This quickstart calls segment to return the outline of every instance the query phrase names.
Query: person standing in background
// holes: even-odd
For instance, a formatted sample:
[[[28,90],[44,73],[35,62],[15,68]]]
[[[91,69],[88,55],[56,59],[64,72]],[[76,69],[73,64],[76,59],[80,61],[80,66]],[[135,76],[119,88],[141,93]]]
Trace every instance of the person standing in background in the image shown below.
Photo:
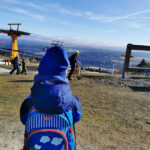
[[[71,67],[71,69],[68,76],[68,80],[72,80],[71,77],[75,69],[75,66],[77,62],[77,57],[79,53],[79,52],[80,51],[76,50],[73,55],[70,56],[69,59]]]
[[[24,57],[22,60],[22,74],[28,75],[27,74],[26,63]]]

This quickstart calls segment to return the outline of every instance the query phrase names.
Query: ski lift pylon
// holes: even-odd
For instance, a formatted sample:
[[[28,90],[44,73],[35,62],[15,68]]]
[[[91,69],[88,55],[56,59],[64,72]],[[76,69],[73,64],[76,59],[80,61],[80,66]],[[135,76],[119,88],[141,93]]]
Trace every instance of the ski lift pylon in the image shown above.
[[[18,48],[17,39],[19,36],[26,35],[30,35],[30,33],[21,31],[19,31],[19,26],[22,24],[20,23],[9,23],[8,26],[9,24],[10,28],[11,29],[7,30],[0,29],[0,33],[4,33],[9,35],[7,36],[10,36],[12,39],[11,54],[10,60],[11,58],[11,60],[15,58],[17,55],[18,57]],[[15,26],[13,25],[17,26],[17,30],[13,30],[12,27],[13,26]]]

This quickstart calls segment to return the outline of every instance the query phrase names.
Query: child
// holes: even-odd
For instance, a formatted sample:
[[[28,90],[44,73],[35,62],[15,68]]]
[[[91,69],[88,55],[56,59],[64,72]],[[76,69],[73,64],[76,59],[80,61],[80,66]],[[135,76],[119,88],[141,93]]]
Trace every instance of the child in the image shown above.
[[[23,73],[22,72],[22,64],[20,62],[18,67],[19,71],[19,74]]]
[[[66,51],[61,47],[55,46],[49,49],[48,49],[45,55],[42,59],[40,63],[38,68],[39,74],[34,77],[34,84],[31,89],[31,93],[27,99],[22,103],[20,111],[20,117],[21,121],[25,126],[25,137],[24,150],[32,150],[36,149],[45,150],[75,150],[75,146],[73,136],[73,126],[76,122],[80,120],[81,116],[81,104],[77,97],[72,94],[70,87],[68,83],[68,79],[66,77],[67,70],[70,66]]]
[[[27,74],[26,63],[24,57],[22,60],[22,74],[28,75]]]

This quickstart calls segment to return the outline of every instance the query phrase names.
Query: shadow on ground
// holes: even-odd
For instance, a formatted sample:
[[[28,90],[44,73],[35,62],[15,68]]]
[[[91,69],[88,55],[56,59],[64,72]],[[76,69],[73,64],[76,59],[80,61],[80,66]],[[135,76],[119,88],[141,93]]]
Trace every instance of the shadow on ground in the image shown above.
[[[10,82],[33,82],[33,80],[13,80],[11,81],[7,81]]]
[[[146,87],[138,86],[127,86],[130,88],[134,91],[137,92],[150,92],[150,87]]]
[[[150,79],[150,77],[129,77],[132,79]]]

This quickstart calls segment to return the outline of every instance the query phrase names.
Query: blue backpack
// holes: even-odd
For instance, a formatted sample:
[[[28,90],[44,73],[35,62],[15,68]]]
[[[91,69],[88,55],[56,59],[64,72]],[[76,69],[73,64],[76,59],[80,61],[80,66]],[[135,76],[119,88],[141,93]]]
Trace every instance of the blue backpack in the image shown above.
[[[28,118],[25,125],[25,137],[24,150],[74,150],[74,147],[73,149],[69,146],[68,142],[74,140],[73,139],[73,131],[70,124],[69,120],[66,115],[66,114],[55,115],[54,113],[53,115],[47,114],[43,114],[38,112],[35,108],[33,106],[29,113]]]

